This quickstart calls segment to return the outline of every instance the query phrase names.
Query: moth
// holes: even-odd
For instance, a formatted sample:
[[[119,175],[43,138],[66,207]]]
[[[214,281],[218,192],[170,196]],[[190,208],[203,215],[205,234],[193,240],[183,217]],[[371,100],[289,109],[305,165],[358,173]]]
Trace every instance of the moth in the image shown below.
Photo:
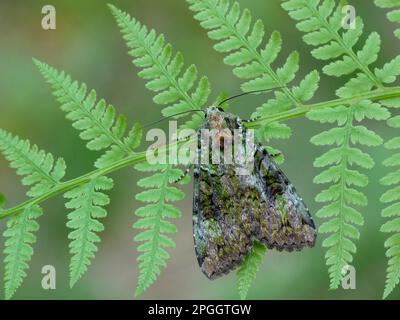
[[[213,153],[209,152],[204,156],[205,151],[210,151],[214,146],[210,140],[205,138],[204,131],[211,132],[211,136],[222,142],[219,146],[223,150],[226,140],[233,138],[227,132],[238,132],[240,137],[247,137],[247,131],[241,119],[216,107],[211,107],[206,110],[206,120],[198,131],[197,161],[194,165],[193,231],[196,256],[202,271],[208,279],[214,279],[231,271],[240,265],[252,247],[255,240],[262,243],[270,249],[276,249],[280,251],[299,251],[306,247],[313,247],[316,240],[316,230],[314,222],[307,207],[291,183],[266,150],[259,144],[255,144],[253,150],[246,150],[253,153],[253,167],[247,175],[238,174],[237,164],[220,162],[214,164],[211,158]],[[244,139],[238,143],[239,152],[246,147]],[[203,158],[207,158],[208,163],[204,164]]]

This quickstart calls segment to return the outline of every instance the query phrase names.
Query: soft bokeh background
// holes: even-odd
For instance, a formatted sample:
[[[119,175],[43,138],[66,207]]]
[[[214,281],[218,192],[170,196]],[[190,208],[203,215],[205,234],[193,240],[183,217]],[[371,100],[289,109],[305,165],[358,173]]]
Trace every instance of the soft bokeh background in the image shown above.
[[[92,170],[92,163],[98,155],[87,150],[51,95],[50,91],[30,59],[35,57],[69,73],[77,80],[85,82],[133,122],[147,123],[160,118],[159,107],[152,102],[152,94],[144,88],[144,81],[138,78],[116,25],[104,0],[68,1],[0,1],[0,127],[31,140],[55,155],[64,157],[68,165],[68,179]],[[40,220],[41,227],[28,276],[14,298],[25,299],[132,299],[136,283],[137,269],[135,245],[130,241],[135,233],[130,227],[135,220],[133,212],[139,204],[135,201],[137,174],[130,168],[111,174],[117,184],[111,194],[112,202],[108,209],[110,215],[103,221],[106,227],[97,256],[87,274],[71,291],[68,287],[68,266],[69,260],[66,221],[66,210],[61,196],[44,203],[45,214]],[[357,290],[329,291],[327,271],[320,236],[316,248],[290,254],[271,252],[267,254],[257,279],[249,294],[251,299],[380,299],[384,287],[386,263],[383,245],[385,236],[378,230],[384,221],[380,216],[381,205],[378,200],[383,190],[378,183],[385,171],[380,162],[388,155],[382,147],[370,150],[377,162],[376,168],[368,173],[371,183],[365,190],[369,199],[369,206],[362,210],[366,223],[361,229],[361,237],[354,263],[357,271]],[[222,56],[212,49],[212,42],[194,19],[184,0],[138,0],[122,1],[113,0],[114,4],[127,11],[147,25],[165,34],[169,42],[184,53],[187,63],[196,63],[201,74],[207,75],[213,86],[213,100],[221,89],[232,95],[239,92],[240,82],[222,62]],[[213,282],[207,280],[201,273],[194,254],[192,239],[191,211],[192,187],[188,185],[186,200],[181,203],[183,218],[178,222],[179,232],[175,237],[177,248],[171,251],[172,259],[157,281],[141,298],[147,299],[214,299],[237,298],[235,273]],[[318,171],[312,167],[313,160],[324,151],[309,144],[310,137],[322,129],[320,125],[300,119],[290,123],[294,130],[292,140],[278,143],[288,159],[283,167],[314,213],[319,207],[313,200],[320,188],[311,182]],[[282,31],[284,42],[284,53],[279,60],[280,64],[288,52],[295,49],[301,53],[302,74],[321,67],[320,63],[312,58],[293,22],[280,7],[280,1],[240,0],[258,17],[262,18],[269,32],[275,29]],[[400,49],[399,43],[392,34],[393,27],[385,18],[384,11],[374,7],[372,1],[358,0],[352,2],[366,22],[366,31],[376,30],[382,35],[384,49],[380,59],[380,64],[394,57]],[[9,207],[25,200],[24,189],[4,159],[0,156],[0,189],[8,198]],[[263,100],[263,96],[247,96],[231,103],[232,111],[246,118]],[[41,7],[50,3],[57,8],[57,31],[44,31],[41,27]],[[57,290],[46,291],[41,288],[41,267],[48,264],[55,265],[57,272]],[[331,99],[335,90],[343,81],[324,77],[316,101]],[[369,125],[387,139],[394,134],[382,124],[373,123]],[[398,287],[391,298],[400,298],[400,291]],[[5,228],[2,220],[0,229]]]

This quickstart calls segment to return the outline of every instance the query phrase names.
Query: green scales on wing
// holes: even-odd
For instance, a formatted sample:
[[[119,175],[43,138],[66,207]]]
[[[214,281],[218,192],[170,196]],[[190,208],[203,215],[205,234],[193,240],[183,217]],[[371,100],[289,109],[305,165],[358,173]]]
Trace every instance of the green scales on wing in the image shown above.
[[[255,240],[259,241],[271,249],[292,251],[314,246],[316,238],[316,229],[312,218],[307,207],[285,175],[268,154],[264,148],[258,145],[253,145],[253,165],[248,174],[238,174],[237,166],[234,162],[227,164],[222,160],[216,163],[212,159],[212,153],[213,141],[220,139],[219,149],[226,148],[225,140],[231,139],[225,134],[226,130],[235,131],[243,138],[237,147],[245,149],[246,130],[242,125],[242,121],[237,117],[212,107],[207,110],[206,121],[199,131],[197,161],[194,168],[194,186],[193,219],[195,249],[198,261],[202,271],[208,278],[213,279],[221,275],[226,274],[241,264],[244,258],[249,252]],[[211,130],[211,134],[203,134]],[[204,163],[205,158],[209,163]]]

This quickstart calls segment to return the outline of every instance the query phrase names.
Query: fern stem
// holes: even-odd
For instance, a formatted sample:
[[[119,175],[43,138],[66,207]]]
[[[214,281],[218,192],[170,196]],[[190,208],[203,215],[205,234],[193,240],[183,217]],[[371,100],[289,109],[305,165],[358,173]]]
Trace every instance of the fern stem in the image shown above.
[[[247,128],[256,128],[269,123],[279,121],[286,121],[292,119],[303,118],[308,111],[329,108],[335,108],[341,106],[348,106],[360,101],[365,100],[378,101],[400,97],[400,87],[392,87],[374,90],[349,98],[344,98],[332,100],[314,104],[305,105],[301,107],[295,108],[289,111],[271,115],[263,118],[250,121],[245,124]],[[49,191],[39,196],[32,199],[7,210],[3,210],[0,214],[0,220],[19,214],[26,208],[43,202],[57,195],[62,194],[76,187],[87,183],[95,177],[107,175],[120,169],[142,162],[146,160],[146,152],[141,152],[126,157],[100,169],[98,169],[71,180],[59,184]],[[164,147],[167,153],[169,148],[177,144],[174,143]],[[197,138],[193,137],[190,142],[195,142]],[[178,144],[187,143],[190,141],[183,141]]]
[[[320,103],[304,105],[301,107],[294,108],[288,111],[257,119],[248,122],[244,125],[248,128],[256,128],[273,122],[277,122],[300,118],[304,117],[306,113],[312,110],[315,110],[327,108],[334,108],[342,106],[348,106],[364,100],[378,101],[390,99],[400,97],[400,87],[393,87],[387,88],[376,89],[372,91],[357,95],[350,98],[343,98],[322,102]]]
[[[3,211],[0,215],[0,220],[8,217],[13,216],[21,212],[25,208],[37,204],[41,203],[59,194],[62,194],[72,189],[89,182],[94,178],[92,177],[104,176],[110,173],[131,165],[142,162],[146,160],[146,152],[142,152],[127,157],[113,163],[112,164],[101,169],[98,169],[93,171],[71,180],[62,183],[48,192],[38,197],[34,198],[8,210]]]

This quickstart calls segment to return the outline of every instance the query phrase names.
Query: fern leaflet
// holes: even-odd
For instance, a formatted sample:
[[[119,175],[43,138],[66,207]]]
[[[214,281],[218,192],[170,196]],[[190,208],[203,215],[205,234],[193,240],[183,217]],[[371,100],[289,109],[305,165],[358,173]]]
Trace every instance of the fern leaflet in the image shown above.
[[[148,81],[145,87],[158,94],[153,98],[154,102],[160,105],[168,105],[162,110],[162,114],[166,117],[203,108],[207,101],[210,94],[210,85],[207,77],[203,77],[196,83],[198,76],[198,71],[195,65],[190,66],[184,70],[184,62],[183,55],[179,52],[174,56],[171,44],[166,43],[163,35],[157,35],[154,30],[149,31],[146,27],[126,13],[111,5],[110,6],[112,12],[115,17],[130,51],[130,55],[134,58],[133,62],[136,67],[144,69],[139,74],[140,77]],[[204,114],[197,112],[190,121],[186,122],[185,127],[194,129],[198,128],[204,119]]]
[[[286,111],[295,106],[300,106],[305,102],[311,99],[318,87],[319,75],[317,71],[312,71],[301,83],[299,87],[290,88],[286,87],[294,80],[299,69],[299,56],[297,52],[292,52],[282,66],[275,70],[272,66],[281,51],[282,43],[281,35],[277,31],[273,32],[268,42],[263,46],[265,32],[263,22],[258,19],[253,25],[250,11],[246,9],[242,11],[236,1],[232,6],[228,0],[186,0],[190,5],[190,9],[195,12],[195,19],[199,20],[202,27],[209,30],[208,34],[210,38],[218,42],[214,47],[216,51],[226,54],[224,62],[234,68],[233,72],[238,78],[247,80],[242,85],[242,90],[246,92],[254,90],[260,90],[276,88],[275,97],[257,109],[252,118],[261,117]],[[257,133],[259,140],[266,142],[273,138],[286,139],[291,136],[291,130],[286,124],[274,122],[259,129]]]
[[[282,6],[289,14],[293,19],[301,21],[296,26],[301,31],[307,33],[303,36],[304,42],[315,47],[311,53],[316,59],[323,60],[336,60],[326,65],[323,69],[324,73],[331,76],[339,77],[350,74],[358,70],[362,72],[357,75],[357,78],[351,80],[345,87],[356,86],[382,86],[379,80],[373,73],[368,66],[376,61],[379,53],[381,40],[379,34],[375,32],[371,33],[361,49],[356,52],[352,49],[359,41],[362,34],[364,25],[360,17],[356,17],[355,28],[340,33],[343,17],[342,10],[342,6],[333,0],[314,0],[310,1],[302,0],[285,0]]]
[[[395,233],[386,240],[385,245],[387,249],[386,254],[389,260],[388,264],[386,285],[383,296],[386,299],[400,281],[400,169],[387,174],[381,181],[382,185],[391,186],[391,189],[385,192],[381,198],[381,202],[391,204],[382,211],[382,216],[386,218],[392,218],[381,227],[381,231],[387,233]],[[396,153],[384,161],[384,165],[391,168],[400,167],[400,153]],[[385,147],[390,150],[400,150],[400,138],[396,137],[386,142]],[[388,123],[392,128],[400,128],[400,116],[396,116],[389,120]]]
[[[384,8],[388,8],[392,9],[391,11],[387,13],[387,18],[388,16],[389,21],[394,22],[398,24],[400,23],[400,1],[398,0],[375,0],[375,4],[379,7]],[[399,28],[394,31],[395,36],[400,39],[400,28]]]
[[[62,105],[61,109],[67,113],[67,118],[73,122],[73,126],[78,130],[81,131],[80,136],[83,140],[88,141],[87,146],[88,150],[107,150],[95,163],[96,167],[102,168],[131,154],[139,146],[141,137],[141,129],[137,123],[124,138],[127,126],[125,116],[121,115],[117,116],[114,106],[109,105],[102,99],[97,101],[96,93],[93,89],[87,94],[87,86],[72,80],[70,76],[51,67],[44,63],[34,60],[40,71],[47,81],[53,88],[53,94]]]
[[[262,244],[255,242],[249,254],[245,258],[237,273],[238,283],[238,289],[239,295],[242,300],[246,299],[249,289],[252,283],[255,279],[260,266],[262,262],[266,252],[266,247]]]
[[[333,290],[338,287],[342,278],[342,272],[344,267],[352,262],[352,256],[356,251],[354,240],[359,239],[359,232],[356,227],[363,225],[364,220],[360,212],[351,206],[367,206],[367,199],[365,195],[353,187],[365,187],[368,183],[368,176],[350,168],[356,165],[365,169],[371,169],[374,165],[373,159],[367,154],[351,145],[356,143],[369,146],[376,146],[382,144],[382,139],[375,133],[362,126],[355,126],[354,121],[362,121],[365,117],[378,120],[389,117],[388,111],[378,104],[373,104],[369,101],[364,101],[348,107],[342,107],[335,109],[312,111],[307,114],[308,118],[323,123],[330,123],[337,122],[338,126],[311,138],[311,142],[316,145],[336,146],[315,160],[314,167],[329,167],[313,179],[316,184],[332,184],[329,188],[318,194],[316,198],[316,202],[329,203],[316,212],[319,218],[330,219],[319,227],[319,232],[332,234],[324,240],[322,245],[328,248],[326,256],[331,282],[330,286]],[[375,113],[369,112],[375,109]]]
[[[55,162],[52,155],[41,150],[35,145],[31,145],[28,140],[23,140],[16,136],[13,136],[2,129],[0,129],[0,150],[10,162],[10,166],[17,170],[17,174],[24,177],[22,180],[22,184],[31,187],[27,194],[30,197],[34,197],[39,196],[48,191],[56,185],[60,183],[60,180],[64,177],[66,168],[65,162],[61,157]]]
[[[16,136],[13,136],[0,128],[0,150],[10,162],[10,166],[17,170],[18,175],[25,176],[22,180],[23,185],[30,186],[27,195],[31,197],[37,197],[45,193],[54,187],[60,184],[60,180],[65,176],[66,166],[62,157],[55,161],[52,155],[41,150],[36,145],[32,145],[28,140],[23,140]],[[8,238],[5,244],[4,252],[6,256],[4,260],[5,264],[5,293],[6,299],[10,299],[21,284],[26,276],[26,271],[29,267],[28,264],[33,254],[33,250],[32,246],[36,239],[33,233],[38,230],[39,226],[35,220],[42,214],[42,209],[38,206],[24,208],[26,209],[17,216],[9,219],[4,236]]]
[[[107,217],[107,212],[102,207],[110,203],[108,196],[99,191],[112,189],[113,185],[113,181],[105,176],[95,178],[88,183],[78,187],[66,193],[64,197],[71,200],[65,204],[68,209],[75,209],[68,216],[69,221],[66,226],[74,230],[70,232],[68,237],[72,240],[70,244],[70,252],[72,256],[70,264],[70,287],[72,288],[75,284],[82,276],[86,272],[91,260],[97,250],[96,243],[100,242],[100,238],[96,233],[103,231],[105,226],[96,219]]]
[[[139,296],[154,282],[156,278],[161,272],[161,268],[166,266],[166,262],[169,258],[169,255],[165,248],[171,248],[175,247],[175,242],[167,235],[177,232],[176,226],[165,219],[178,219],[181,215],[180,210],[170,203],[184,199],[184,193],[170,184],[180,180],[184,173],[181,170],[174,168],[170,165],[158,165],[144,163],[136,165],[137,170],[143,172],[156,172],[153,176],[147,177],[138,181],[138,186],[148,189],[136,195],[136,199],[143,202],[150,203],[144,207],[138,208],[135,213],[140,219],[132,226],[136,229],[143,230],[133,240],[143,243],[138,248],[140,255],[138,258],[139,266],[139,279],[135,295]]]
[[[7,225],[7,229],[3,234],[6,238],[4,253],[6,256],[4,260],[5,264],[5,273],[4,277],[5,283],[5,298],[10,299],[21,284],[26,276],[26,271],[29,267],[28,264],[33,254],[32,245],[36,242],[36,238],[34,234],[39,229],[39,225],[35,220],[42,215],[42,209],[38,206],[26,208],[21,214],[8,220]]]

